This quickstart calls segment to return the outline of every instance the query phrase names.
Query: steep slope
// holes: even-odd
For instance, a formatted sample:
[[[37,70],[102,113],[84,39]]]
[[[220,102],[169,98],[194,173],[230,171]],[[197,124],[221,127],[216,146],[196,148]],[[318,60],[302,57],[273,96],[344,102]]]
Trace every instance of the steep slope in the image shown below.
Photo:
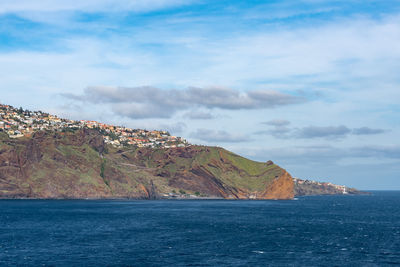
[[[105,145],[103,139],[96,131],[84,129],[74,132],[37,132],[30,138],[10,139],[7,135],[0,133],[0,198],[19,198],[23,197],[36,198],[158,198],[169,193],[178,192],[203,196],[242,199],[252,198],[269,199],[293,199],[293,180],[287,172],[271,162],[266,163],[254,162],[217,147],[192,146],[183,148],[157,149],[143,148],[130,148],[118,149]]]
[[[272,163],[264,163],[256,162],[246,159],[221,148],[216,147],[192,146],[191,147],[167,149],[140,149],[118,153],[112,153],[114,162],[128,162],[145,169],[162,181],[166,183],[170,189],[182,189],[191,193],[198,192],[204,195],[228,198],[255,198],[272,199],[277,198],[284,199],[293,197],[293,181],[289,174],[284,170]]]

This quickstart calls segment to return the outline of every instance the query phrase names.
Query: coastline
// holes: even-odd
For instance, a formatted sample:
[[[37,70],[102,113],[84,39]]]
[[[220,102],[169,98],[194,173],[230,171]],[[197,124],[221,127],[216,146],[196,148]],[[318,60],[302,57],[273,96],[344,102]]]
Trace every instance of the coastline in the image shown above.
[[[287,200],[295,200],[300,197],[311,197],[330,196],[334,197],[335,196],[371,196],[375,194],[372,192],[364,192],[359,194],[323,194],[301,195],[296,195],[291,199],[266,199],[246,198],[236,199],[232,198],[212,197],[164,197],[148,199],[149,198],[31,198],[27,197],[17,198],[8,198],[0,197],[0,201],[3,200],[76,200],[83,201],[81,200],[94,201],[100,200],[119,201],[148,201],[171,200],[219,200],[242,201],[261,201],[268,200],[266,201]],[[379,192],[400,192],[400,190],[379,190]]]

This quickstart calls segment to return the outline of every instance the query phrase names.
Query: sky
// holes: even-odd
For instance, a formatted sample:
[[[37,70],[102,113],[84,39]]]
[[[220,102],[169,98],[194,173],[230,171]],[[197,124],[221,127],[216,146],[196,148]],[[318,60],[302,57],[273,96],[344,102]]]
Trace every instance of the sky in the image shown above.
[[[253,160],[262,161],[272,160],[290,172],[294,177],[332,182],[362,189],[400,190],[400,0],[299,0],[295,1],[135,0],[40,0],[0,0],[0,103],[53,113],[64,118],[94,120],[133,128],[164,129],[195,144],[220,146]]]

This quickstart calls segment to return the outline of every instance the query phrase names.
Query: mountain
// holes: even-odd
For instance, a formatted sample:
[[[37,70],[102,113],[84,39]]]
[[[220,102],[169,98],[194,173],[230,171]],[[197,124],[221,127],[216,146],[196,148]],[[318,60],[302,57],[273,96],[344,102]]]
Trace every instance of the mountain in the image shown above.
[[[164,197],[211,197],[233,199],[290,199],[294,197],[294,183],[290,174],[272,162],[255,162],[218,147],[186,145],[182,147],[160,147],[115,146],[105,143],[105,138],[98,129],[81,128],[64,131],[39,131],[17,138],[11,138],[4,132],[0,132],[0,198],[135,198],[152,199]]]
[[[294,196],[330,194],[359,194],[363,193],[353,188],[318,182],[291,178],[290,174],[270,161],[264,163],[248,160],[222,148],[190,145],[183,137],[172,136],[166,131],[150,131],[106,124],[94,121],[64,119],[41,111],[31,111],[0,104],[0,198],[161,198],[206,197],[236,199],[290,199]]]

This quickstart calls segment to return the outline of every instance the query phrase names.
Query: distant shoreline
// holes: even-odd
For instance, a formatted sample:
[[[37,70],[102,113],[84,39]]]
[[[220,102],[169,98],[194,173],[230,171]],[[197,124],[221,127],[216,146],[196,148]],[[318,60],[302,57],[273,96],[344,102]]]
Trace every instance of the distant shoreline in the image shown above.
[[[171,200],[218,200],[241,201],[270,201],[283,200],[281,199],[238,199],[215,197],[181,197],[167,198],[163,197],[161,198],[150,199],[138,198],[0,198],[0,202],[2,200],[77,200],[82,201],[80,200],[95,201],[99,200],[120,201],[148,201]],[[336,196],[369,196],[373,195],[373,192],[400,192],[400,190],[369,190],[368,192],[364,191],[366,194],[328,194],[322,195],[324,194],[314,195],[306,195],[296,196],[292,199],[283,199],[286,200],[295,200],[296,198],[305,197]]]

